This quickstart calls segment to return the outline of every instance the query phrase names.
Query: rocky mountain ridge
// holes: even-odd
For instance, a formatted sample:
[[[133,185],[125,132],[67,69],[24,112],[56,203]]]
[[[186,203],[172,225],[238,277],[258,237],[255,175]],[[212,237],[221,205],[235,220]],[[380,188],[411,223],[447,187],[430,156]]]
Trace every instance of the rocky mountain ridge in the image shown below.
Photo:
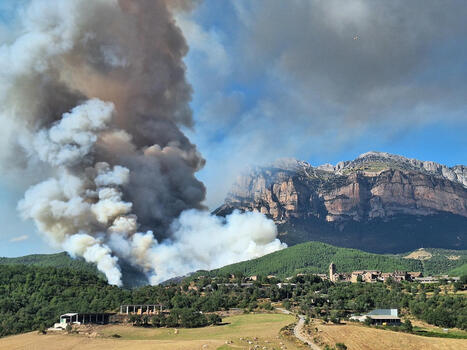
[[[364,231],[359,225],[374,226],[377,221],[378,227],[389,221],[403,219],[401,225],[412,229],[399,229],[399,234],[406,235],[419,231],[421,247],[425,242],[422,231],[433,230],[433,223],[427,228],[423,228],[433,219],[441,226],[429,234],[439,231],[440,239],[446,238],[446,243],[438,246],[446,248],[465,247],[467,232],[467,167],[461,165],[450,167],[433,162],[427,162],[379,152],[368,152],[351,161],[341,162],[334,166],[328,164],[314,167],[307,163],[295,160],[281,160],[268,167],[259,167],[240,177],[230,192],[222,206],[215,211],[218,215],[224,215],[235,209],[243,211],[258,211],[273,219],[282,229],[285,241],[304,241],[303,237],[313,239],[324,235],[323,241],[336,244],[336,240],[347,238],[349,242],[348,246],[357,247],[355,235],[365,240],[362,236]],[[291,232],[296,231],[298,226],[302,238],[297,240]],[[448,234],[441,227],[448,226],[454,231]],[[445,224],[438,222],[441,217],[449,221]],[[418,248],[415,241],[412,248]],[[352,232],[347,235],[350,226]],[[457,223],[452,227],[451,222]]]
[[[377,170],[379,164],[383,169],[385,165],[390,168],[402,170],[421,172],[425,174],[443,178],[451,181],[458,182],[467,188],[467,167],[463,165],[458,165],[450,167],[431,161],[422,161],[417,159],[409,158],[384,152],[376,152],[372,151],[360,155],[354,161],[343,161],[338,163],[334,166],[327,164],[316,167],[321,170],[330,171],[336,174],[343,175],[350,171],[358,170],[365,167],[369,164],[374,165],[367,170]]]

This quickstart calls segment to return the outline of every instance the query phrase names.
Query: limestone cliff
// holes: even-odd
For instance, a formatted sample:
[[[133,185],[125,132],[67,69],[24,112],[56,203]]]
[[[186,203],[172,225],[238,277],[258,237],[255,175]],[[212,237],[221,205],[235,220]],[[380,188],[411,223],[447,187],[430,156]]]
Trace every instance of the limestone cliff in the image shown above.
[[[269,167],[253,169],[249,174],[241,176],[231,190],[224,204],[216,210],[216,214],[223,215],[235,209],[246,211],[259,211],[270,217],[283,228],[284,239],[294,242],[324,236],[324,241],[335,243],[335,239],[349,239],[349,245],[358,247],[352,240],[356,233],[361,241],[363,228],[359,229],[359,224],[366,226],[405,218],[402,225],[412,227],[406,233],[403,229],[397,230],[407,235],[425,230],[424,225],[439,217],[454,216],[456,223],[452,233],[455,237],[448,237],[448,245],[439,244],[440,247],[464,247],[467,227],[467,167],[460,165],[452,168],[432,162],[425,162],[385,153],[371,152],[362,155],[353,161],[341,162],[335,166],[329,165],[314,167],[305,162],[293,160],[280,161]],[[302,238],[290,237],[291,226],[300,226]],[[446,236],[446,232],[439,228],[440,241]],[[426,242],[421,238],[420,247]],[[451,227],[451,218],[447,225]],[[349,234],[349,226],[353,233]]]

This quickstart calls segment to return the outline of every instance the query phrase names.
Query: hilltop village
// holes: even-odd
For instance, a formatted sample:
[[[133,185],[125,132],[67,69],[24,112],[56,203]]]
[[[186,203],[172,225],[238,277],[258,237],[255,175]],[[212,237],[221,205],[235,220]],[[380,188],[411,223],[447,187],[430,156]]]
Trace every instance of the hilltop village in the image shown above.
[[[324,279],[328,279],[333,282],[350,282],[354,283],[359,282],[365,282],[369,283],[374,282],[385,282],[389,280],[397,282],[403,281],[425,283],[437,283],[442,280],[453,281],[458,281],[460,277],[449,277],[448,275],[432,276],[426,276],[424,277],[422,272],[395,271],[391,273],[387,273],[375,270],[366,270],[354,271],[350,273],[341,273],[337,272],[336,265],[332,262],[329,267],[329,275],[319,274],[320,277]]]
[[[410,282],[426,284],[435,283],[447,283],[458,282],[460,278],[446,275],[432,276],[423,276],[422,272],[395,271],[393,272],[383,272],[375,270],[359,270],[348,273],[338,272],[335,264],[331,263],[329,267],[329,274],[311,274],[299,273],[294,276],[288,277],[282,282],[276,275],[270,275],[263,277],[256,275],[245,277],[240,274],[230,274],[226,277],[214,277],[211,279],[217,283],[214,284],[210,283],[201,287],[201,290],[213,290],[213,284],[216,288],[220,286],[247,288],[255,285],[261,287],[270,287],[271,283],[275,283],[278,288],[282,288],[286,286],[294,286],[297,284],[290,282],[294,279],[309,275],[314,276],[324,281],[337,282],[362,283],[391,282]],[[200,275],[188,285],[188,290],[200,290],[200,285],[195,281],[205,281],[209,277]]]

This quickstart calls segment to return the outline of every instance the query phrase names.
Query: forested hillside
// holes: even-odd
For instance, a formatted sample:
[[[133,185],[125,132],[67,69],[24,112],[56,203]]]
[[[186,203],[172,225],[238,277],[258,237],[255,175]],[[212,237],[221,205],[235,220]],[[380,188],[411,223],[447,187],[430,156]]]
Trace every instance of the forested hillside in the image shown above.
[[[215,274],[232,273],[240,272],[246,275],[267,275],[272,274],[282,277],[290,276],[296,273],[302,272],[327,273],[330,262],[335,262],[338,272],[350,272],[356,270],[368,270],[372,269],[387,272],[391,272],[396,270],[417,271],[421,271],[423,268],[421,261],[412,259],[404,259],[403,257],[394,255],[382,255],[369,253],[353,249],[336,247],[320,242],[306,242],[308,243],[299,244],[280,251],[269,254],[259,258],[226,266],[212,272]]]
[[[97,273],[97,268],[92,264],[88,263],[81,258],[74,259],[69,256],[65,251],[61,253],[53,254],[36,254],[13,258],[0,257],[0,265],[6,265],[4,264],[15,265],[19,264],[24,265],[31,265],[43,267],[57,267],[62,268],[66,267],[79,270]]]
[[[300,272],[327,273],[329,265],[333,261],[336,265],[338,272],[350,272],[356,270],[379,270],[385,272],[392,272],[396,270],[413,271],[420,271],[427,275],[436,274],[445,274],[449,273],[454,276],[460,276],[465,272],[461,267],[467,260],[467,252],[437,249],[429,249],[432,256],[427,260],[409,259],[403,257],[407,255],[385,255],[369,253],[354,249],[342,248],[319,242],[307,242],[255,259],[234,264],[212,271],[212,274],[236,273],[240,272],[245,275],[268,275],[272,274],[282,277],[290,276]]]
[[[439,274],[448,273],[453,276],[458,276],[465,275],[467,272],[466,268],[467,264],[467,250],[453,250],[430,248],[423,249],[428,252],[431,256],[430,258],[421,260],[424,268],[424,273],[432,275]]]
[[[42,326],[50,326],[58,320],[58,316],[66,312],[102,312],[117,308],[128,292],[108,284],[94,272],[89,272],[74,268],[65,268],[43,267],[23,265],[3,265],[0,269],[0,336],[18,333],[38,328]]]

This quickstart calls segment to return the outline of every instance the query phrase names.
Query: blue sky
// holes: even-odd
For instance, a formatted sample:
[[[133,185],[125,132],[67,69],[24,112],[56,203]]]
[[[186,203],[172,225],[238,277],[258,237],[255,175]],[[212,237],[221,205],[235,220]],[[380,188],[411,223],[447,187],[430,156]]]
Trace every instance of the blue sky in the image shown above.
[[[208,185],[208,205],[214,206],[221,201],[229,185],[241,169],[250,164],[267,163],[279,157],[293,157],[308,161],[313,165],[351,159],[370,150],[390,152],[424,160],[430,160],[449,165],[465,164],[467,160],[467,102],[467,42],[466,5],[459,1],[441,4],[435,1],[413,1],[408,4],[403,1],[288,1],[212,1],[206,0],[189,15],[180,15],[178,19],[190,45],[190,52],[187,58],[188,77],[194,88],[193,106],[196,123],[195,132],[188,132],[208,161],[200,176]]]
[[[350,159],[371,150],[400,154],[408,157],[434,161],[448,165],[467,164],[467,17],[467,5],[462,1],[441,2],[435,1],[344,1],[330,0],[325,2],[292,0],[223,1],[205,0],[191,12],[177,15],[177,21],[185,34],[190,50],[186,60],[188,78],[194,90],[192,106],[196,124],[194,130],[185,130],[207,160],[206,167],[198,174],[208,188],[207,204],[212,208],[219,204],[235,177],[249,165],[266,163],[280,157],[294,157],[316,165]],[[0,219],[2,223],[0,257],[52,251],[29,223],[25,223],[16,217],[15,203],[22,197],[22,190],[13,188],[6,180],[0,180]],[[0,39],[7,34],[11,1],[0,0]]]

